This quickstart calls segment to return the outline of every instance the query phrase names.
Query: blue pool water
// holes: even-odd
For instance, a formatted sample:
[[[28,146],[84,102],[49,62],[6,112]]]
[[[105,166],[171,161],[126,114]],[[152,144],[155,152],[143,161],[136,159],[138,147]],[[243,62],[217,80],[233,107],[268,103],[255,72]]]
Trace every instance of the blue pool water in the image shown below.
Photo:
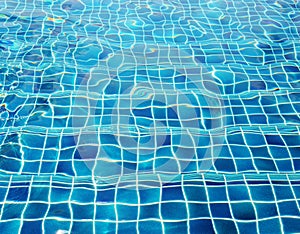
[[[82,0],[5,0],[0,2],[0,227],[0,233],[87,233],[300,233],[300,95],[300,2],[292,0],[285,1],[265,0],[256,1],[246,0],[211,1],[181,0],[176,1],[160,0],[142,1]]]

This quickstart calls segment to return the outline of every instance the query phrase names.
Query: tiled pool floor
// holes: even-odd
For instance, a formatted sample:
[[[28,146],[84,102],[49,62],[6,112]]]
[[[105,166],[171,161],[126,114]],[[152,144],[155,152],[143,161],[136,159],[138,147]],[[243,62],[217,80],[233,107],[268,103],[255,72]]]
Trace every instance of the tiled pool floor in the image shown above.
[[[300,154],[300,69],[300,4],[294,1],[259,0],[199,1],[192,0],[168,1],[55,0],[31,0],[21,1],[5,0],[0,3],[0,232],[5,233],[175,233],[300,233],[300,192],[299,188]]]

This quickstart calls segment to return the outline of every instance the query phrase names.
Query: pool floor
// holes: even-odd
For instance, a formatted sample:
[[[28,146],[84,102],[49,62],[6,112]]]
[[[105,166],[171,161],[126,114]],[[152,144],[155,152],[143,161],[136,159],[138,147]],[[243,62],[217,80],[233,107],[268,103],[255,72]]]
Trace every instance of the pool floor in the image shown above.
[[[252,0],[207,1],[183,0],[178,1],[156,0],[147,1],[77,0],[30,0],[22,1],[5,0],[0,3],[0,233],[51,233],[55,234],[72,233],[292,233],[300,233],[300,67],[300,6],[298,1]]]

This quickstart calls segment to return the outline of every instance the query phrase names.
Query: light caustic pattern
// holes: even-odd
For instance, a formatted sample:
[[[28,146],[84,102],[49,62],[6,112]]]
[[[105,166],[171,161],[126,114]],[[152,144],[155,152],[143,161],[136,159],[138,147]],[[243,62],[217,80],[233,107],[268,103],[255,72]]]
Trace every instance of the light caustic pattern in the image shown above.
[[[188,1],[142,1],[80,0],[55,1],[41,0],[7,1],[0,2],[0,185],[0,233],[88,233],[143,232],[152,228],[154,233],[169,232],[192,233],[283,233],[300,232],[298,173],[300,169],[300,110],[299,81],[300,21],[299,2],[265,0],[259,1]]]

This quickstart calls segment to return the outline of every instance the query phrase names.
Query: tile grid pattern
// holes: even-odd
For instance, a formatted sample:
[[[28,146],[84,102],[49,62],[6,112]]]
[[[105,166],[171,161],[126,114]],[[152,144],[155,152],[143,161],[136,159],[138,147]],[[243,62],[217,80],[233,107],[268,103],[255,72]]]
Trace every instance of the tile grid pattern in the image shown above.
[[[293,1],[186,1],[113,1],[79,0],[58,1],[38,0],[16,1],[0,1],[0,174],[0,233],[94,233],[127,231],[141,233],[151,230],[155,233],[165,232],[198,233],[291,233],[300,231],[299,220],[300,193],[297,173],[300,169],[299,148],[299,42],[300,28],[299,5]],[[129,92],[133,87],[137,88],[132,99]],[[129,173],[142,174],[136,177],[125,174]],[[152,175],[163,171],[169,175]],[[165,169],[166,160],[171,166]],[[175,177],[181,173],[192,173]]]
[[[153,231],[160,232],[163,228],[168,234],[172,229],[172,222],[178,222],[178,228],[196,233],[202,232],[196,227],[207,228],[202,233],[213,233],[213,230],[226,233],[226,230],[221,230],[221,226],[229,231],[238,233],[271,232],[281,231],[286,233],[295,232],[299,227],[299,194],[300,188],[298,175],[287,174],[283,175],[226,175],[201,174],[195,175],[180,176],[171,182],[161,186],[166,178],[162,178],[158,175],[121,178],[113,182],[105,184],[99,184],[88,178],[81,178],[54,176],[1,176],[1,190],[4,191],[5,197],[1,203],[1,212],[7,221],[0,226],[12,228],[10,230],[0,229],[5,232],[16,233],[20,225],[22,233],[31,230],[41,233],[41,229],[50,234],[54,227],[63,227],[73,233],[84,231],[91,234],[94,229],[97,233],[101,233],[108,227],[123,230],[127,228],[136,226],[137,231],[143,232],[153,225]],[[135,199],[136,203],[132,203]]]

